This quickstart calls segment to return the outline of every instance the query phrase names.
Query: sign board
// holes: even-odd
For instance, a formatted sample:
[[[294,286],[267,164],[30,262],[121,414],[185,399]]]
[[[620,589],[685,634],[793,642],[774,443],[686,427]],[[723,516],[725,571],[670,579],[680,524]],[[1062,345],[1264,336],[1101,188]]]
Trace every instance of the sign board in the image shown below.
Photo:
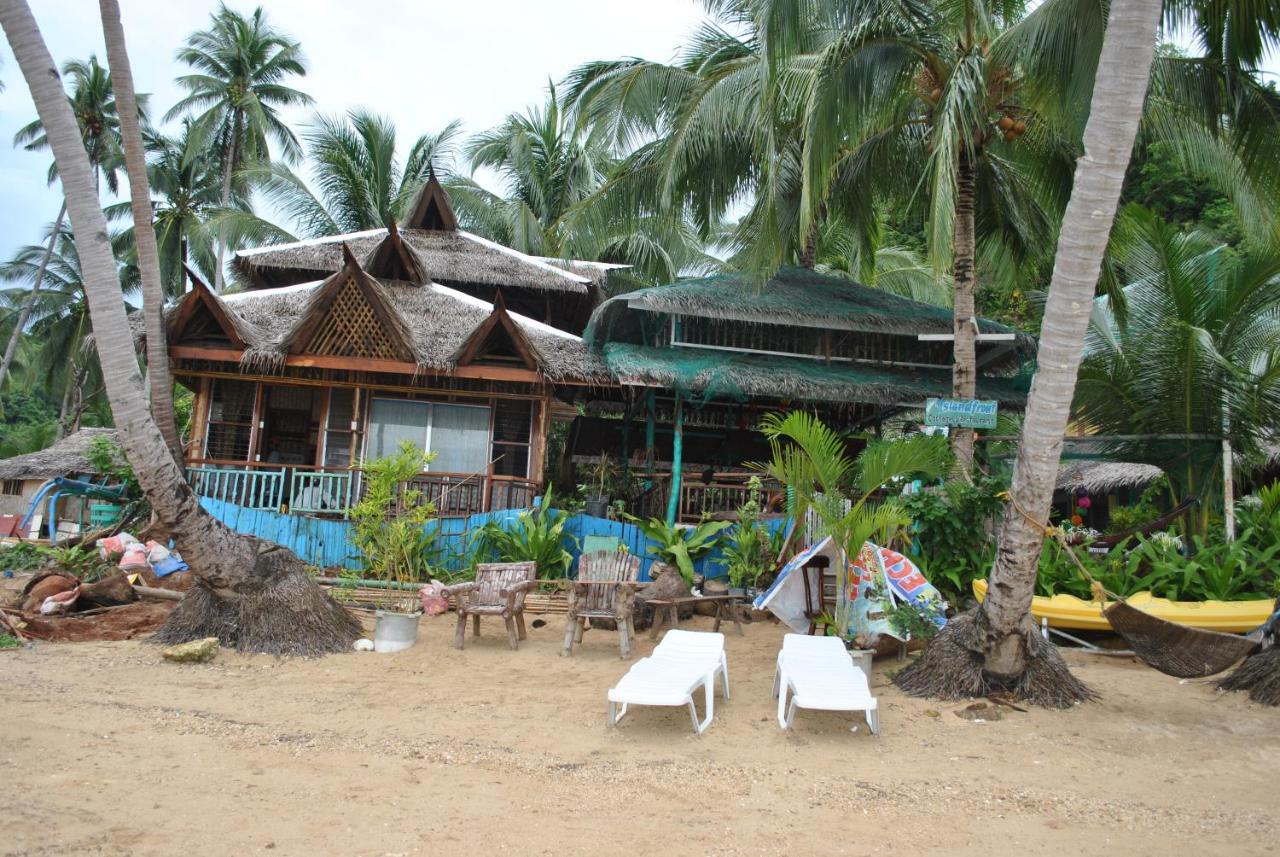
[[[926,400],[925,413],[925,424],[932,426],[945,426],[988,429],[995,428],[997,420],[998,403],[994,401],[933,398]]]

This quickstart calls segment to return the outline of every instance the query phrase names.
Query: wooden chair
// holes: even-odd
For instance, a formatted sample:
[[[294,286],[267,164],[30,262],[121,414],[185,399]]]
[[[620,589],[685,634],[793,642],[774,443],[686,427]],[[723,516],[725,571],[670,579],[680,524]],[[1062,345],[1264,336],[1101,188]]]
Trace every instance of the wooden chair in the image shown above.
[[[629,553],[604,551],[580,556],[578,578],[568,582],[568,609],[563,656],[571,655],[573,643],[581,642],[588,618],[608,619],[616,621],[622,659],[630,657],[632,640],[635,635],[633,620],[634,594],[641,563],[640,558]]]
[[[500,616],[505,623],[510,647],[518,650],[519,641],[527,637],[523,614],[526,592],[536,584],[536,562],[529,562],[484,564],[477,565],[475,581],[446,587],[445,594],[455,597],[458,617],[454,645],[458,649],[464,648],[467,616],[473,620],[473,636],[480,636],[480,620],[482,616]]]
[[[814,635],[818,627],[818,621],[836,600],[834,593],[828,598],[828,583],[835,584],[834,576],[829,573],[830,562],[827,556],[819,555],[814,557],[802,567],[801,571],[804,579],[805,609],[805,616],[809,621],[808,635]],[[824,625],[823,631],[824,635],[828,632]],[[817,597],[815,601],[815,590]]]

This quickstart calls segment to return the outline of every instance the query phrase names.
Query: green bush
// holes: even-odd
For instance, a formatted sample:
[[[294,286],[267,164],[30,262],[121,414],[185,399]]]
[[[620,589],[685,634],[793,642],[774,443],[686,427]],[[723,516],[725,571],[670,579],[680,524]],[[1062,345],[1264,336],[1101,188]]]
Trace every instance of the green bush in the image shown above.
[[[565,545],[577,545],[577,539],[564,531],[569,516],[565,512],[552,509],[553,496],[549,488],[538,508],[520,512],[513,527],[508,522],[490,521],[477,530],[471,537],[472,558],[474,563],[489,561],[506,562],[536,562],[539,577],[558,578],[567,576],[572,560],[572,554]]]
[[[722,550],[731,587],[743,588],[755,586],[760,578],[773,569],[778,554],[773,547],[773,539],[768,530],[761,522],[761,506],[754,497],[737,508],[738,521],[733,533]],[[748,484],[758,493],[761,483],[758,477],[753,477]]]
[[[436,536],[424,526],[436,515],[434,504],[423,501],[422,492],[408,487],[409,481],[418,476],[434,457],[434,453],[425,453],[409,441],[405,441],[399,452],[364,464],[366,492],[360,502],[351,507],[349,514],[352,525],[350,539],[359,552],[364,572],[377,579],[403,584],[428,580],[430,576],[430,562]]]
[[[914,521],[910,555],[928,579],[953,603],[960,603],[972,593],[972,580],[987,577],[995,559],[995,540],[986,533],[1004,504],[998,495],[1006,489],[1003,480],[981,476],[973,485],[960,481],[950,482],[940,490],[923,492],[902,498],[902,504]]]
[[[1075,548],[1076,555],[1088,571],[1107,589],[1124,598],[1141,591],[1150,591],[1156,596],[1179,601],[1270,599],[1276,595],[1276,578],[1272,567],[1280,558],[1280,542],[1260,543],[1255,530],[1247,529],[1234,541],[1208,541],[1198,536],[1193,537],[1190,551],[1184,556],[1179,539],[1159,532],[1150,537],[1139,537],[1129,546],[1118,546],[1101,555]],[[1049,542],[1042,553],[1037,582],[1037,594],[1046,595],[1065,593],[1087,600],[1092,599],[1091,587],[1056,542]]]

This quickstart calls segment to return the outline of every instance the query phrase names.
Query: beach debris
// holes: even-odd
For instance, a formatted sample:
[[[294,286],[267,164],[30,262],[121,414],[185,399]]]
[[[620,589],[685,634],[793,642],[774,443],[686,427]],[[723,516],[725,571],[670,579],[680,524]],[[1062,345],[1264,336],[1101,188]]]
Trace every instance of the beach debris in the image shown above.
[[[1016,698],[1013,693],[1006,691],[998,691],[988,695],[986,699],[992,702],[1009,708],[1019,712],[1025,713],[1029,710],[1014,703]]]
[[[446,587],[442,582],[433,579],[430,584],[423,586],[419,593],[423,613],[429,616],[443,615],[448,609],[448,597],[445,591]]]
[[[957,717],[978,723],[1001,720],[1004,716],[999,708],[984,702],[976,702],[954,712]]]
[[[80,591],[79,587],[52,595],[42,602],[38,610],[41,615],[50,615],[65,614],[71,610],[79,596]]]
[[[25,586],[22,594],[24,599],[21,605],[22,613],[33,613],[38,611],[48,597],[76,589],[81,582],[74,577],[60,572],[46,572],[32,577]]]
[[[353,649],[358,652],[363,652],[374,651],[374,644],[372,640],[367,638],[360,638],[355,641],[353,645]]]
[[[79,589],[80,597],[86,607],[105,607],[116,606],[136,601],[138,597],[132,586],[128,576],[123,573],[119,573],[92,583],[82,584]]]
[[[176,663],[205,663],[213,659],[219,651],[219,641],[215,636],[169,646],[163,650],[162,656],[165,660]]]

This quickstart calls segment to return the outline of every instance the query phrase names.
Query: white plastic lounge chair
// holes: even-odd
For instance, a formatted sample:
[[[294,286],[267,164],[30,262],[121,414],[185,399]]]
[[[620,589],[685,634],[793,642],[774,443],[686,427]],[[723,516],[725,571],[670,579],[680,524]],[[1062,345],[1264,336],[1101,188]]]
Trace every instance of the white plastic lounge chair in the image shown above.
[[[714,697],[716,677],[720,676],[724,698],[729,698],[728,670],[723,634],[675,630],[668,631],[651,656],[641,660],[632,666],[615,687],[608,691],[608,726],[616,726],[631,705],[688,706],[696,734],[702,734],[714,718]],[[705,693],[705,717],[699,720],[693,696],[700,687]]]
[[[784,730],[791,728],[797,708],[837,711],[863,711],[872,735],[879,735],[877,699],[871,695],[865,673],[853,664],[841,640],[835,637],[813,637],[797,634],[786,634],[778,658],[772,695],[778,699],[778,723]]]

